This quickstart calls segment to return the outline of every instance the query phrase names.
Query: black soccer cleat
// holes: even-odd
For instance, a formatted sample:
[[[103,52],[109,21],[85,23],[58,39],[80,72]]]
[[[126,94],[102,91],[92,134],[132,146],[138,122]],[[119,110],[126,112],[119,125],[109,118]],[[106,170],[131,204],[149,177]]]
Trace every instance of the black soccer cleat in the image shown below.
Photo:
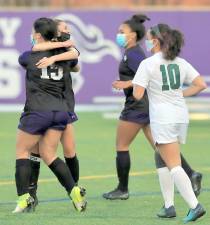
[[[176,212],[174,206],[170,206],[169,208],[166,208],[163,206],[160,211],[157,215],[159,218],[172,218],[176,217]]]
[[[105,193],[101,196],[103,196],[103,198],[111,200],[127,200],[129,197],[129,192],[127,191],[121,191],[121,190],[117,188],[115,189],[114,190],[107,193]]]
[[[200,194],[201,188],[202,174],[198,172],[193,172],[192,176],[190,178],[193,190],[196,196],[198,196]]]

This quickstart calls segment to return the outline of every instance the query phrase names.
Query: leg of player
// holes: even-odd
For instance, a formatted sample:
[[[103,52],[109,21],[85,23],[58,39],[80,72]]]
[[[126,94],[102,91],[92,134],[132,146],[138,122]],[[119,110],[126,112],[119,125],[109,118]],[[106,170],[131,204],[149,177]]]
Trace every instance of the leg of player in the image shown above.
[[[61,138],[61,142],[63,147],[63,151],[65,159],[65,161],[69,169],[76,184],[78,184],[79,178],[79,161],[76,154],[75,138],[74,133],[74,129],[72,124],[68,124],[66,128],[62,134]]]
[[[183,169],[184,169],[191,181],[191,182],[193,189],[194,192],[197,197],[200,194],[201,188],[202,174],[192,169],[191,167],[186,160],[182,154],[181,155],[181,164]]]
[[[170,171],[172,178],[173,179],[176,186],[181,195],[189,206],[190,210],[187,216],[184,220],[186,222],[193,221],[197,219],[205,214],[205,211],[201,205],[199,204],[197,199],[193,191],[189,177],[187,175],[181,166],[180,149],[179,143],[177,142],[172,142],[174,143],[164,144],[158,144],[157,146],[160,154]]]
[[[162,159],[160,155],[156,150],[154,154],[155,156],[155,162],[158,175],[159,179],[160,186],[162,195],[164,200],[164,205],[161,209],[157,216],[163,218],[171,218],[176,217],[176,212],[174,206],[174,183],[171,177],[169,169],[167,168],[165,163]],[[155,150],[156,148],[155,144],[154,146],[154,141],[152,137],[150,126],[149,125],[143,128],[143,130],[144,134],[148,141]]]
[[[155,152],[155,160],[157,172],[158,174],[161,191],[164,201],[164,205],[161,209],[157,216],[163,218],[172,218],[176,216],[176,212],[174,206],[174,183],[171,177],[170,172],[165,163],[162,159],[159,153]],[[189,165],[181,154],[181,161],[182,165],[184,164],[183,168],[189,177],[195,194],[200,193],[201,183],[201,179],[198,178],[201,176],[197,176],[201,173],[196,172],[189,174],[190,168],[189,170],[190,166]],[[154,143],[151,132],[150,126],[149,125],[143,128],[143,130],[145,136],[149,142],[153,147],[155,149]],[[188,175],[193,175],[193,180],[191,176]]]
[[[79,177],[79,162],[76,155],[75,146],[74,131],[73,126],[72,124],[68,124],[66,128],[63,132],[61,137],[61,141],[63,146],[65,160],[68,167],[76,184],[78,183]],[[31,173],[29,191],[30,195],[34,198],[34,206],[35,208],[38,204],[37,192],[38,184],[38,180],[40,168],[40,163],[41,159],[39,153],[39,148],[38,143],[31,151],[30,159],[31,165]]]
[[[116,162],[116,166],[118,178],[118,183],[119,181],[117,188],[112,191],[103,194],[103,198],[112,200],[119,199],[125,200],[129,198],[128,185],[129,174],[130,168],[130,162],[129,147],[132,142],[140,130],[140,129],[144,127],[146,125],[141,125],[136,123],[125,121],[120,120],[118,124],[117,130],[116,145],[117,153]]]
[[[71,174],[67,166],[56,154],[56,150],[61,137],[62,132],[57,130],[51,129],[49,129],[41,139],[39,143],[39,151],[41,156],[43,160],[48,166],[55,175],[59,181],[61,185],[65,188],[67,192],[69,197],[71,198],[76,210],[80,212],[85,210],[87,202],[86,201],[84,197],[85,193],[85,190],[76,186]]]
[[[195,194],[197,197],[200,193],[201,187],[202,174],[193,170],[188,163],[181,153],[181,164],[183,169],[184,169],[191,181],[192,186]],[[156,166],[158,172],[159,178],[160,183],[162,179],[160,176],[164,176],[163,173],[163,168],[159,174],[159,168],[160,168],[166,167],[165,163],[164,162],[159,155],[156,155],[155,158],[156,162]],[[151,132],[150,126],[148,125],[143,128],[143,131],[145,136],[153,148],[153,149],[157,148],[154,146],[154,143]],[[157,167],[160,164],[161,167]],[[167,169],[165,168],[165,172]],[[167,185],[166,188],[167,190]]]
[[[161,218],[172,218],[176,217],[176,213],[174,205],[174,182],[171,176],[170,171],[163,160],[158,152],[155,152],[155,162],[159,179],[160,187],[161,191],[164,201],[164,205],[158,213],[157,216]]]
[[[29,193],[34,199],[34,206],[35,208],[38,204],[37,191],[38,185],[38,181],[40,170],[40,166],[41,158],[39,152],[39,143],[32,148],[30,156],[31,174],[30,178]]]
[[[40,138],[40,135],[32,135],[23,131],[19,129],[18,130],[17,134],[16,151],[16,170],[15,177],[16,183],[17,193],[19,197],[17,205],[14,211],[12,212],[15,213],[24,212],[24,211],[29,205],[33,205],[34,201],[34,199],[30,196],[29,191],[29,184],[31,172],[31,169],[29,157],[31,148],[37,144]]]

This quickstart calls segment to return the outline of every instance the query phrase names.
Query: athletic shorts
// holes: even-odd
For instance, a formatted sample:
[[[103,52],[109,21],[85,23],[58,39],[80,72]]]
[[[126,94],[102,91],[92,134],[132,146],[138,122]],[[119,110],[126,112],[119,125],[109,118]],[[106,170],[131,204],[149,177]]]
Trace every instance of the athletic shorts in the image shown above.
[[[185,144],[187,135],[188,124],[186,123],[165,124],[151,123],[150,123],[151,131],[153,139],[155,144],[166,144],[175,142],[179,142],[181,144]]]
[[[68,112],[69,117],[68,121],[68,125],[69,124],[73,123],[78,120],[78,118],[76,114],[77,113],[72,112]]]
[[[69,114],[68,112],[54,111],[52,112],[23,112],[20,119],[18,127],[19,129],[31,134],[38,135],[42,135],[49,129],[53,129],[63,131],[66,127],[69,122],[70,118]]]
[[[125,121],[133,122],[139,124],[149,124],[150,122],[149,117],[149,113],[143,113],[138,110],[133,110],[129,109],[131,110],[123,110],[120,115],[119,119]]]

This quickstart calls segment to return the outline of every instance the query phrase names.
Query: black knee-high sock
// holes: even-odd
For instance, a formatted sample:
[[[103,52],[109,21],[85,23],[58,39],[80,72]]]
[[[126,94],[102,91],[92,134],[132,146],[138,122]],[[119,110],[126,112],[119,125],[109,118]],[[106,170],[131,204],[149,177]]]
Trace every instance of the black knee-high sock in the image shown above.
[[[187,174],[190,179],[192,175],[195,172],[190,166],[183,156],[184,155],[180,154],[181,159],[181,163],[182,167],[185,171]],[[156,168],[161,168],[166,166],[165,162],[164,162],[159,154],[159,153],[156,152],[155,155]]]
[[[190,166],[181,153],[181,163],[182,167],[185,171],[187,174],[190,179],[192,175],[195,171],[190,167]]]
[[[35,197],[36,195],[38,185],[38,181],[40,170],[40,156],[39,154],[31,153],[30,159],[31,169],[30,183],[29,188],[29,192],[32,197]]]
[[[69,194],[75,185],[75,183],[69,170],[66,164],[60,158],[56,158],[49,166],[49,167],[55,175],[61,184],[66,190]]]
[[[65,157],[65,161],[70,171],[75,182],[76,183],[78,183],[79,177],[79,161],[76,155],[74,156],[76,157],[70,158]]]
[[[155,152],[154,155],[156,167],[157,169],[165,167],[167,167],[165,163],[158,152]]]
[[[18,196],[20,196],[29,192],[29,183],[31,172],[30,160],[28,159],[17,159],[16,162],[16,171],[15,176],[17,192]]]
[[[122,191],[128,191],[128,183],[130,167],[130,158],[129,151],[118,151],[117,153],[116,162],[117,172],[119,181],[118,188]]]

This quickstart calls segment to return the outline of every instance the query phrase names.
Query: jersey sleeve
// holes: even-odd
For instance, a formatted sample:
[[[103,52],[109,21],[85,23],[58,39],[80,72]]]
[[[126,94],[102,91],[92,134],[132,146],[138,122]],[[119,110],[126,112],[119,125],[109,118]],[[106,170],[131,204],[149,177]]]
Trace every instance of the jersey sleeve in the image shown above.
[[[130,69],[131,69],[135,74],[138,68],[140,63],[145,59],[145,55],[141,54],[138,52],[130,52],[128,53],[127,54],[127,64]]]
[[[198,71],[189,63],[186,61],[185,60],[186,65],[185,66],[186,72],[186,76],[184,82],[184,83],[189,84],[191,84],[196,77],[200,75]]]
[[[74,68],[78,63],[78,59],[75,59],[67,61],[68,64],[70,68]]]
[[[19,63],[22,67],[26,68],[28,64],[29,56],[31,53],[31,51],[26,51],[28,52],[24,52],[21,56],[20,54],[18,61]]]
[[[147,69],[147,65],[145,61],[142,61],[138,68],[138,69],[132,82],[134,84],[141,86],[145,88],[147,88],[147,87],[149,83],[149,70]]]

